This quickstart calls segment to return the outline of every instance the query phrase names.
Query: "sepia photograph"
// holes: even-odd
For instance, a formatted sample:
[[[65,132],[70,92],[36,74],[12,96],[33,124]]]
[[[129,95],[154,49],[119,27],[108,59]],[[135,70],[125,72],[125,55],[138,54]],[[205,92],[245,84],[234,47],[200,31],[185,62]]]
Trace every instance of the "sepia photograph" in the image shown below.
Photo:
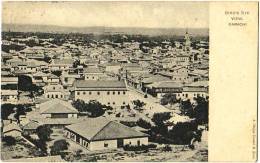
[[[208,161],[209,106],[209,2],[139,1],[135,2],[67,1],[61,2],[53,1],[4,1],[2,5],[1,78],[1,160],[11,162],[148,162],[199,162]]]

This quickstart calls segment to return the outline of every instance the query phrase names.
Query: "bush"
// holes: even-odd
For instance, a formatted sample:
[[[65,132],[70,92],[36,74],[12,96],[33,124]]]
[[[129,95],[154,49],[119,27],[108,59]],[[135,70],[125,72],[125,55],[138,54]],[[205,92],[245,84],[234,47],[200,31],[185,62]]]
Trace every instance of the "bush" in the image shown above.
[[[193,122],[180,122],[173,126],[172,130],[169,131],[168,138],[173,140],[175,144],[189,144],[192,138],[194,138],[195,134],[193,133],[198,130],[197,129],[198,124],[196,122],[192,121]]]
[[[147,93],[146,95],[145,93],[144,98],[148,98]]]
[[[50,136],[53,132],[49,126],[47,125],[42,125],[44,126],[39,126],[36,131],[38,136],[41,141],[46,141],[50,140]]]
[[[6,136],[4,137],[3,138],[3,142],[7,143],[6,144],[6,145],[11,146],[16,144],[16,139],[14,137],[10,136]]]
[[[169,145],[165,145],[167,146],[164,146],[162,150],[165,152],[173,151],[172,150],[172,149]]]
[[[150,149],[151,148],[157,148],[157,145],[155,144],[148,144],[148,148]]]
[[[148,150],[149,149],[147,145],[136,146],[132,146],[127,144],[128,145],[126,145],[122,148],[126,151],[141,151]]]
[[[60,140],[58,140],[54,142],[53,146],[51,146],[51,152],[50,150],[51,154],[52,155],[57,155],[61,153],[63,151],[68,149],[69,144],[66,140],[62,139]]]

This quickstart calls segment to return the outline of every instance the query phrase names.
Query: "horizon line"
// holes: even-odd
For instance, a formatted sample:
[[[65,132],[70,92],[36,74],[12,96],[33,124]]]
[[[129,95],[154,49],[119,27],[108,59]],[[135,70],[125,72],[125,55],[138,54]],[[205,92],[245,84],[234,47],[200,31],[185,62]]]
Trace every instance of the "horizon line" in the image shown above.
[[[209,29],[209,27],[150,27],[136,26],[132,27],[128,26],[101,26],[103,25],[97,26],[99,25],[95,26],[65,26],[61,25],[45,24],[31,24],[27,23],[29,24],[11,23],[2,23],[1,26],[3,27],[5,25],[30,25],[34,26],[32,25],[39,26],[53,26],[69,28],[80,28],[97,27],[114,28],[139,28],[156,29]]]

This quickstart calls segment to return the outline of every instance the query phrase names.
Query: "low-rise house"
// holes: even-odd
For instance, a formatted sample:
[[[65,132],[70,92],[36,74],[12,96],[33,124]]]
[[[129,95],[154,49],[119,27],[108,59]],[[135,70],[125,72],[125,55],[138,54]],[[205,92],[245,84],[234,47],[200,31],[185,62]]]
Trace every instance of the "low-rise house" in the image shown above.
[[[37,85],[38,86],[44,86],[47,82],[48,84],[48,77],[51,75],[46,73],[40,72],[36,72],[38,73],[32,74],[32,83]]]
[[[182,55],[177,55],[176,58],[176,64],[179,65],[185,65],[189,64],[190,58],[190,56],[186,54],[180,54]]]
[[[148,145],[148,135],[137,131],[131,128],[119,123],[102,118],[91,118],[79,123],[70,125],[65,127],[65,131],[64,133],[65,137],[74,141],[84,147],[90,150],[96,150],[115,149],[124,147],[126,145],[135,146]]]
[[[88,102],[86,101],[94,100],[98,101],[103,104],[113,106],[120,106],[127,105],[129,102],[129,98],[127,94],[127,89],[126,84],[124,81],[106,80],[101,81],[85,80],[76,80],[74,83],[74,89],[73,94],[74,100],[75,100],[79,99]]]
[[[17,104],[18,100],[18,91],[16,90],[1,90],[1,103],[4,104],[8,103],[13,104]]]
[[[61,84],[50,84],[48,85],[47,85],[43,87],[44,93],[44,97],[50,99],[58,98],[59,99],[68,99],[69,95],[69,92],[66,92]]]
[[[31,121],[29,122],[22,127],[23,131],[23,133],[28,135],[32,134],[36,134],[37,132],[37,128],[42,125],[38,122],[36,121]]]
[[[189,99],[192,99],[199,96],[204,98],[208,97],[208,81],[197,81],[199,82],[195,82],[188,84],[186,84],[183,88],[183,93],[182,91],[183,96],[184,96]]]
[[[58,84],[60,82],[60,78],[57,76],[53,74],[50,74],[48,77],[48,82],[47,80],[48,84]]]
[[[121,65],[118,63],[106,63],[98,66],[100,67],[106,72],[112,73],[115,74],[119,74],[119,69],[120,71]]]
[[[163,81],[159,82],[156,82],[151,84],[147,86],[147,93],[148,93],[158,98],[162,98],[165,94],[175,94],[177,98],[179,98],[181,97],[182,89],[183,85],[181,83],[177,83],[172,81]]]
[[[100,80],[100,79],[105,77],[106,75],[98,68],[87,68],[83,70],[85,71],[84,72],[85,80]]]
[[[72,67],[73,67],[73,61],[74,63],[73,59],[54,59],[50,65],[49,66],[51,71],[62,71],[67,70]]]
[[[8,89],[17,90],[18,84],[18,77],[1,77],[1,89]]]
[[[77,118],[79,112],[72,106],[70,102],[65,101],[58,99],[54,99],[47,101],[43,103],[36,107],[40,109],[40,113],[43,117],[48,118]]]

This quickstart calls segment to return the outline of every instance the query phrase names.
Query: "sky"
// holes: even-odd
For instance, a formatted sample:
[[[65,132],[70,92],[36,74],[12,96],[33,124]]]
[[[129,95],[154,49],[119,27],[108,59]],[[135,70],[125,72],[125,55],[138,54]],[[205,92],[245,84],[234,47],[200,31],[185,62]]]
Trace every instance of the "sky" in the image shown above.
[[[106,26],[107,27],[135,27],[158,28],[208,28],[209,20],[209,9],[208,2],[144,2],[102,2],[17,2],[2,2],[2,22],[6,24],[27,24],[48,25],[52,25],[74,27]]]

